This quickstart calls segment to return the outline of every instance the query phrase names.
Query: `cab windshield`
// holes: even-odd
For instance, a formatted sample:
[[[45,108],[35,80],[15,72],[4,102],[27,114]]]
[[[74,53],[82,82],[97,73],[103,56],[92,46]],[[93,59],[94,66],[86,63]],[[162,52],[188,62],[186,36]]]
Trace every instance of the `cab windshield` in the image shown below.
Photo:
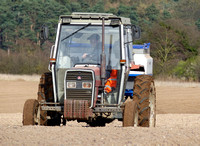
[[[67,69],[75,67],[76,65],[87,64],[97,65],[101,65],[101,58],[100,58],[102,51],[102,26],[82,25],[62,25],[60,33],[59,40],[58,50],[56,62],[56,78],[57,86],[58,100],[63,104],[64,94],[64,74]],[[120,30],[119,26],[115,27],[109,26],[105,26],[105,38],[104,49],[106,56],[106,77],[109,77],[109,75],[113,69],[117,71],[120,75],[120,60],[121,56],[120,49]],[[119,84],[118,82],[114,92],[108,96],[107,101],[110,103],[117,103],[117,95],[119,88]],[[114,96],[115,98],[110,98]],[[112,101],[111,99],[116,99]]]
[[[59,40],[58,51],[57,57],[56,68],[69,68],[73,67],[78,64],[100,64],[100,56],[102,52],[102,26],[96,26],[88,25],[86,28],[85,25],[62,25],[61,27],[61,31]],[[120,35],[119,26],[115,27],[109,26],[105,26],[105,45],[104,43],[106,58],[106,68],[110,67],[113,69],[120,69]]]

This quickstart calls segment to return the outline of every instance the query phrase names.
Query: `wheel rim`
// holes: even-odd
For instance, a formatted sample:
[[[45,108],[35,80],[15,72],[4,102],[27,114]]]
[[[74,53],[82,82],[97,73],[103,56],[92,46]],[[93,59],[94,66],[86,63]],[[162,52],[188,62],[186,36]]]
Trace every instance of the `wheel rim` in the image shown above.
[[[155,99],[156,95],[155,94],[155,87],[153,82],[152,81],[150,88],[149,102],[151,103],[149,103],[150,111],[149,126],[150,127],[155,127],[155,124],[156,120],[155,122],[156,116],[155,107],[156,109],[155,105],[156,105],[155,101],[156,103]]]
[[[34,125],[39,125],[39,117],[38,117],[40,113],[39,114],[40,109],[39,108],[41,107],[37,106],[36,105],[34,112],[34,116],[33,114],[34,120],[33,118],[34,122]]]
[[[139,122],[138,121],[139,116],[138,113],[139,115],[137,108],[136,109],[134,121],[134,127],[138,127]]]

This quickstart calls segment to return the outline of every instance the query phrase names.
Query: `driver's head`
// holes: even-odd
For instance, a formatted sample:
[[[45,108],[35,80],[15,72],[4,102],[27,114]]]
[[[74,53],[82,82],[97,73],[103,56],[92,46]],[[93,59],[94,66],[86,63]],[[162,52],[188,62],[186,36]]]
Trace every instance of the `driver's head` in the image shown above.
[[[99,41],[100,37],[98,34],[92,34],[91,36],[86,39],[89,40],[90,40],[90,45],[91,43],[92,47],[95,47]]]

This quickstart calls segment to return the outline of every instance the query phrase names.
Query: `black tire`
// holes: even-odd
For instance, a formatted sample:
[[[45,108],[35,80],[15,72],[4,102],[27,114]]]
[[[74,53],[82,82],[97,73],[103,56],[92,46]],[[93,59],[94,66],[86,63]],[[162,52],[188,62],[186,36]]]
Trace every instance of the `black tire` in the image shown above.
[[[125,104],[123,114],[123,127],[135,126],[138,124],[137,120],[138,122],[138,117],[136,116],[137,114],[137,105],[135,101],[129,100],[131,101],[126,101]]]
[[[37,116],[39,103],[38,102],[36,99],[30,99],[26,100],[26,101],[24,105],[23,112],[23,125],[38,125]]]
[[[38,101],[54,102],[53,90],[52,77],[52,73],[48,72],[49,73],[45,73],[41,75],[39,86],[38,91]]]
[[[156,121],[156,94],[155,87],[153,79],[153,77],[148,75],[141,75],[136,77],[134,85],[133,100],[136,101],[138,110],[138,123],[139,125],[137,126],[148,127],[155,127]]]

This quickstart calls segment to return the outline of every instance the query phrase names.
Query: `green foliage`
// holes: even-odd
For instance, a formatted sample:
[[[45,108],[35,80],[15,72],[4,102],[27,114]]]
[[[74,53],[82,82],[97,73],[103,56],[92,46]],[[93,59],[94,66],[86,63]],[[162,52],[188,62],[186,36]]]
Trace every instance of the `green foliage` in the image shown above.
[[[170,75],[173,68],[176,68],[176,65],[181,61],[186,61],[195,56],[198,55],[198,49],[199,45],[191,44],[190,36],[189,32],[186,31],[185,28],[178,27],[176,26],[180,23],[173,23],[170,21],[164,21],[157,24],[152,25],[152,28],[148,30],[146,34],[149,42],[151,42],[151,54],[154,59],[154,71],[155,75],[160,75],[158,74],[166,75]],[[179,64],[179,68],[185,67],[181,64],[180,66]]]
[[[142,30],[142,39],[138,41],[140,43],[151,42],[151,54],[154,59],[154,67],[155,75],[163,74],[168,75],[172,74],[178,77],[190,80],[189,78],[199,80],[200,68],[198,64],[200,60],[198,56],[200,49],[200,31],[195,30],[196,26],[200,30],[200,21],[199,17],[200,11],[200,5],[199,0],[173,0],[163,1],[159,0],[149,1],[143,1],[101,0],[31,0],[2,0],[0,7],[0,72],[7,73],[40,73],[47,68],[49,52],[47,49],[55,42],[55,32],[57,25],[59,16],[69,14],[73,12],[103,12],[112,13],[116,15],[131,18],[132,23],[140,26]],[[49,41],[45,42],[41,47],[42,42],[39,37],[40,29],[43,24],[47,25],[49,28]],[[8,58],[6,51],[11,50],[10,56]],[[45,57],[40,56],[41,53]],[[2,49],[5,50],[2,54]]]
[[[181,48],[178,50],[181,50],[182,47],[183,48],[185,49],[181,51],[184,51],[185,55],[189,58],[189,57],[196,56],[198,54],[198,50],[197,50],[198,48],[193,45],[195,44],[190,44],[189,42],[189,38],[187,32],[180,30],[175,30],[175,31],[179,38],[179,48]]]
[[[76,2],[72,2],[71,5],[71,11],[74,12],[80,12],[81,10],[81,5],[80,4]]]
[[[169,11],[165,10],[163,12],[163,17],[164,19],[168,19],[171,18],[171,15]]]
[[[0,7],[0,11],[3,13],[0,13],[0,39],[1,37],[0,44],[1,46],[0,47],[4,49],[7,49],[12,46],[14,39],[15,41],[16,35],[16,34],[12,32],[14,32],[16,28],[16,21],[14,21],[15,15],[16,14],[13,14],[10,10],[11,8],[6,4],[11,4],[8,0],[8,2],[3,1],[1,4],[3,5]]]
[[[152,53],[152,55],[155,60],[155,62],[157,66],[153,67],[156,69],[154,70],[156,74],[168,74],[170,69],[174,66],[171,65],[172,62],[176,63],[176,57],[178,56],[174,55],[177,53],[177,46],[175,42],[177,41],[177,36],[176,38],[175,33],[171,26],[166,23],[163,22],[159,24],[155,24],[151,30],[148,35],[149,35],[148,38],[151,38],[151,41],[150,41],[152,45],[150,46],[153,48]]]
[[[117,15],[120,16],[131,18],[131,21],[133,24],[137,24],[138,22],[138,15],[136,11],[136,7],[134,6],[130,6],[120,5],[117,12]]]
[[[146,11],[146,15],[145,13],[146,17],[149,17],[147,18],[151,21],[156,21],[158,19],[159,15],[159,11],[156,7],[154,3],[153,4],[148,7],[147,7],[145,11]]]
[[[34,51],[27,50],[19,53],[13,53],[8,56],[5,52],[1,52],[0,57],[0,71],[1,73],[20,74],[34,74],[32,73],[41,74],[47,71],[48,61],[48,57],[50,56],[43,51],[35,50],[37,51]]]
[[[200,5],[199,0],[182,0],[176,3],[178,4],[174,7],[175,12],[174,12],[178,18],[184,19],[186,21],[191,24],[191,20],[193,21],[197,19],[198,17],[199,19],[200,9]]]
[[[104,5],[104,4],[103,0],[98,1],[95,5],[94,5],[90,11],[91,12],[104,13],[105,12]]]
[[[196,71],[195,64],[196,58],[191,58],[186,61],[180,61],[177,66],[173,69],[172,74],[179,78],[181,78],[188,81],[192,81],[197,80],[197,75],[195,69]]]
[[[81,0],[77,0],[77,1],[81,6],[81,10],[78,12],[88,12],[88,11],[90,7],[89,3],[86,1]]]
[[[117,9],[113,8],[111,8],[107,11],[105,12],[110,13],[111,13],[115,15],[117,15],[118,11],[117,13]]]

